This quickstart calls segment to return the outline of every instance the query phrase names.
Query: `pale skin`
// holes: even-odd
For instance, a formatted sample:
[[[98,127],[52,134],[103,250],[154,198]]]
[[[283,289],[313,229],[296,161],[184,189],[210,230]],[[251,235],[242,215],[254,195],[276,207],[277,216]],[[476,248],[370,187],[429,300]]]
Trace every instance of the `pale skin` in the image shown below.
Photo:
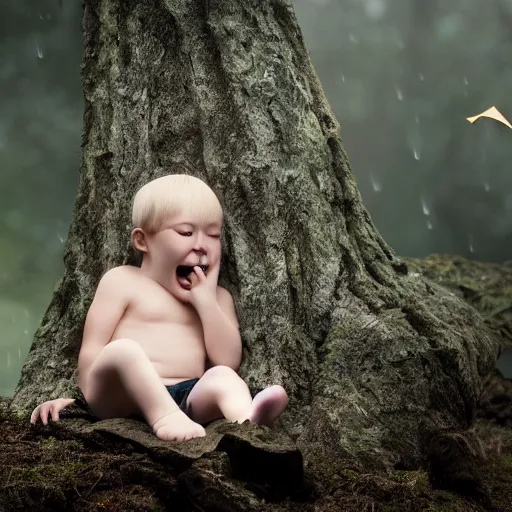
[[[203,425],[219,417],[240,423],[247,420],[271,427],[289,402],[285,390],[279,385],[270,386],[252,398],[247,386],[237,373],[241,361],[242,349],[237,317],[231,293],[217,284],[220,265],[220,223],[203,224],[191,216],[178,215],[166,220],[164,227],[153,234],[136,227],[132,233],[132,244],[144,255],[141,268],[126,266],[117,267],[106,273],[100,282],[87,316],[78,362],[79,386],[92,412],[100,418],[142,416],[161,440],[182,441],[206,435]],[[50,414],[53,421],[59,421],[59,412],[72,403],[73,399],[62,398],[43,403],[33,411],[30,422],[35,423],[40,419],[46,426]],[[200,378],[187,398],[187,414],[179,409],[164,385],[171,385],[193,378]],[[178,265],[195,266],[187,284],[178,282],[175,271]],[[208,265],[206,273],[198,265]]]

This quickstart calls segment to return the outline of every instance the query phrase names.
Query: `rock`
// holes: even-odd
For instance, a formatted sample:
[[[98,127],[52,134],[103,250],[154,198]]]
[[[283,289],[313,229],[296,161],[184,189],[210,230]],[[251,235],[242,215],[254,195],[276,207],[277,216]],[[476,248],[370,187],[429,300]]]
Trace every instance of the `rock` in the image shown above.
[[[236,510],[248,512],[259,512],[265,508],[265,503],[263,499],[256,497],[254,493],[246,489],[243,484],[227,477],[231,471],[229,457],[226,453],[220,453],[218,457],[205,457],[194,462],[190,467],[179,476],[178,480],[187,490],[192,502],[205,510],[228,511],[234,510],[233,506],[236,502]]]
[[[85,442],[107,450],[114,444],[123,444],[132,450],[145,453],[154,461],[164,465],[177,474],[190,470],[184,478],[188,483],[191,474],[197,474],[200,481],[211,478],[213,482],[223,478],[230,478],[231,484],[224,483],[225,491],[229,493],[233,492],[233,480],[243,482],[252,492],[244,495],[249,507],[258,503],[248,496],[254,495],[268,499],[283,499],[300,489],[304,475],[302,454],[295,444],[283,431],[262,426],[247,421],[241,425],[224,420],[217,420],[206,426],[207,436],[182,443],[164,441],[157,438],[146,423],[138,420],[119,418],[96,421],[87,413],[77,407],[61,413],[61,421],[52,424],[56,437],[62,440],[78,438]],[[222,452],[229,463],[217,465],[215,471],[206,471],[202,463],[195,463],[202,458],[215,452]],[[202,497],[207,500],[212,497]]]

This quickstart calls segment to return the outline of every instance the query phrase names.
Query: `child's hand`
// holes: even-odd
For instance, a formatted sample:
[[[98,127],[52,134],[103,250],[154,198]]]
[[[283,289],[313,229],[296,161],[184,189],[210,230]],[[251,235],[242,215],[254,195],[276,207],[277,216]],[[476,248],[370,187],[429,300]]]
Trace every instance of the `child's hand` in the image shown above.
[[[47,426],[48,420],[49,412],[51,412],[51,417],[52,421],[59,421],[59,412],[76,401],[74,399],[61,398],[45,402],[36,407],[32,413],[30,421],[33,424],[37,423],[37,419],[41,418],[43,424]]]
[[[212,302],[217,300],[217,286],[220,267],[220,261],[215,266],[209,266],[207,276],[203,271],[200,266],[194,266],[194,269],[188,277],[191,283],[191,287],[188,302],[193,305],[196,309],[203,304],[211,304]]]

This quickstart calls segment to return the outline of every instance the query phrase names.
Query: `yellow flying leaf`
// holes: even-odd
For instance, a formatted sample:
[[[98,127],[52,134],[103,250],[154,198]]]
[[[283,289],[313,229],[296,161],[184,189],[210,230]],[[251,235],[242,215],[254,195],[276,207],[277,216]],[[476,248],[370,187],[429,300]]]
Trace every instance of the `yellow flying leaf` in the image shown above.
[[[490,118],[498,121],[504,124],[512,130],[512,126],[508,120],[499,112],[495,106],[494,106],[480,114],[473,117],[468,117],[467,120],[471,123],[473,123],[482,117]]]

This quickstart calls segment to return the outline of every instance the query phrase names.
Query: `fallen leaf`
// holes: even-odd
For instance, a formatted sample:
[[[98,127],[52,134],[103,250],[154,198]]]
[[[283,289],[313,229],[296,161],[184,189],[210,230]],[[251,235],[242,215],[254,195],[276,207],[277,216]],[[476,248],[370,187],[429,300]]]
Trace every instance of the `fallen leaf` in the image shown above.
[[[495,106],[494,106],[480,114],[473,117],[468,117],[467,120],[471,123],[473,123],[482,117],[490,118],[498,121],[504,124],[508,127],[512,129],[512,126],[508,120],[499,112]]]

